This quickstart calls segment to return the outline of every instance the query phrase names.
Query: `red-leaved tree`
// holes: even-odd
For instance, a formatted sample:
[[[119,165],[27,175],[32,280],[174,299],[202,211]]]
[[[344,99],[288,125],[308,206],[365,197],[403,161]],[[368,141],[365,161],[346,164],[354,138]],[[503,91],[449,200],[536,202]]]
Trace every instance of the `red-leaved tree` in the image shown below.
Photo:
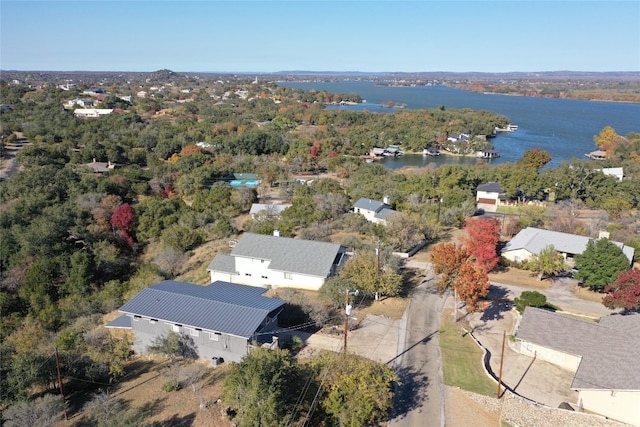
[[[482,298],[486,297],[488,293],[490,285],[487,273],[483,266],[468,260],[461,265],[456,283],[454,285],[459,298],[465,303],[467,312],[473,312],[482,310],[477,302]]]
[[[133,239],[132,234],[133,230],[132,226],[132,222],[134,218],[134,213],[132,207],[127,203],[125,203],[120,205],[115,209],[110,221],[112,226],[114,227],[127,242],[131,247],[133,244]]]
[[[467,220],[463,229],[466,233],[463,238],[463,244],[467,247],[470,254],[480,266],[481,265],[487,272],[492,270],[497,264],[499,260],[497,252],[497,248],[500,238],[500,224],[497,219],[479,218],[471,218]]]
[[[611,309],[618,308],[622,308],[633,311],[640,311],[640,270],[635,268],[626,271],[619,274],[615,282],[605,287],[604,291],[608,293],[602,300],[603,305]]]

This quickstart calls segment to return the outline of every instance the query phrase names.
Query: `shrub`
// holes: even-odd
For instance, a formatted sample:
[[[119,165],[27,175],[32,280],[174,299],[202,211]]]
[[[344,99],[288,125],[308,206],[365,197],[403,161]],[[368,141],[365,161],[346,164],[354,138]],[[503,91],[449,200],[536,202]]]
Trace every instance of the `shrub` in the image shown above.
[[[522,315],[527,306],[536,307],[543,307],[547,306],[547,301],[546,296],[536,291],[524,291],[518,299],[518,297],[514,299],[515,305],[516,310]]]

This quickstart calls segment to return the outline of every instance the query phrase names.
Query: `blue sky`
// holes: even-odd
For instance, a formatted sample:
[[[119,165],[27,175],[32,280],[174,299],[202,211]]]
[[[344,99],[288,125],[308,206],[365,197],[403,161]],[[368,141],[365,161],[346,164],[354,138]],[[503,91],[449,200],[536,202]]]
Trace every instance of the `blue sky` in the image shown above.
[[[512,71],[640,71],[640,0],[614,1],[382,1],[91,1],[14,1],[0,0],[0,70],[97,71],[153,71],[164,68],[179,72],[271,72],[289,70],[386,72],[455,71],[507,72]]]

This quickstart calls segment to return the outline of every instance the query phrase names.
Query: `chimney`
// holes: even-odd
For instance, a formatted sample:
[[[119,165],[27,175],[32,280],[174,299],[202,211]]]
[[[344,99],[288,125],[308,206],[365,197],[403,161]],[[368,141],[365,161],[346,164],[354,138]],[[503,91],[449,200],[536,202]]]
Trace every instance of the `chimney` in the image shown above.
[[[383,203],[388,204],[386,205],[390,205],[390,197],[389,195],[385,195],[384,197],[383,195]]]

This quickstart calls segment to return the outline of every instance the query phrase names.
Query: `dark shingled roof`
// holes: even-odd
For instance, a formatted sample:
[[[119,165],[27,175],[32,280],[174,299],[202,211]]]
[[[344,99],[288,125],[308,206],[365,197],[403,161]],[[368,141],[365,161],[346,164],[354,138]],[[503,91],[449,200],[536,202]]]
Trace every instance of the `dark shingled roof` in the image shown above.
[[[168,322],[248,338],[254,334],[267,315],[285,304],[284,300],[262,296],[266,289],[250,286],[240,285],[221,281],[217,281],[206,286],[174,281],[165,281],[144,289],[131,300],[121,307],[120,311],[132,315],[137,315]]]
[[[640,345],[640,314],[630,315],[613,315],[604,317],[597,323],[580,320],[533,307],[527,307],[525,311],[517,332],[518,338],[538,345],[583,357],[573,380],[572,389],[640,390],[640,370],[633,361]]]
[[[491,182],[487,183],[478,185],[477,190],[478,191],[492,192],[499,193],[503,193],[504,191],[500,185],[498,183],[494,182]]]

